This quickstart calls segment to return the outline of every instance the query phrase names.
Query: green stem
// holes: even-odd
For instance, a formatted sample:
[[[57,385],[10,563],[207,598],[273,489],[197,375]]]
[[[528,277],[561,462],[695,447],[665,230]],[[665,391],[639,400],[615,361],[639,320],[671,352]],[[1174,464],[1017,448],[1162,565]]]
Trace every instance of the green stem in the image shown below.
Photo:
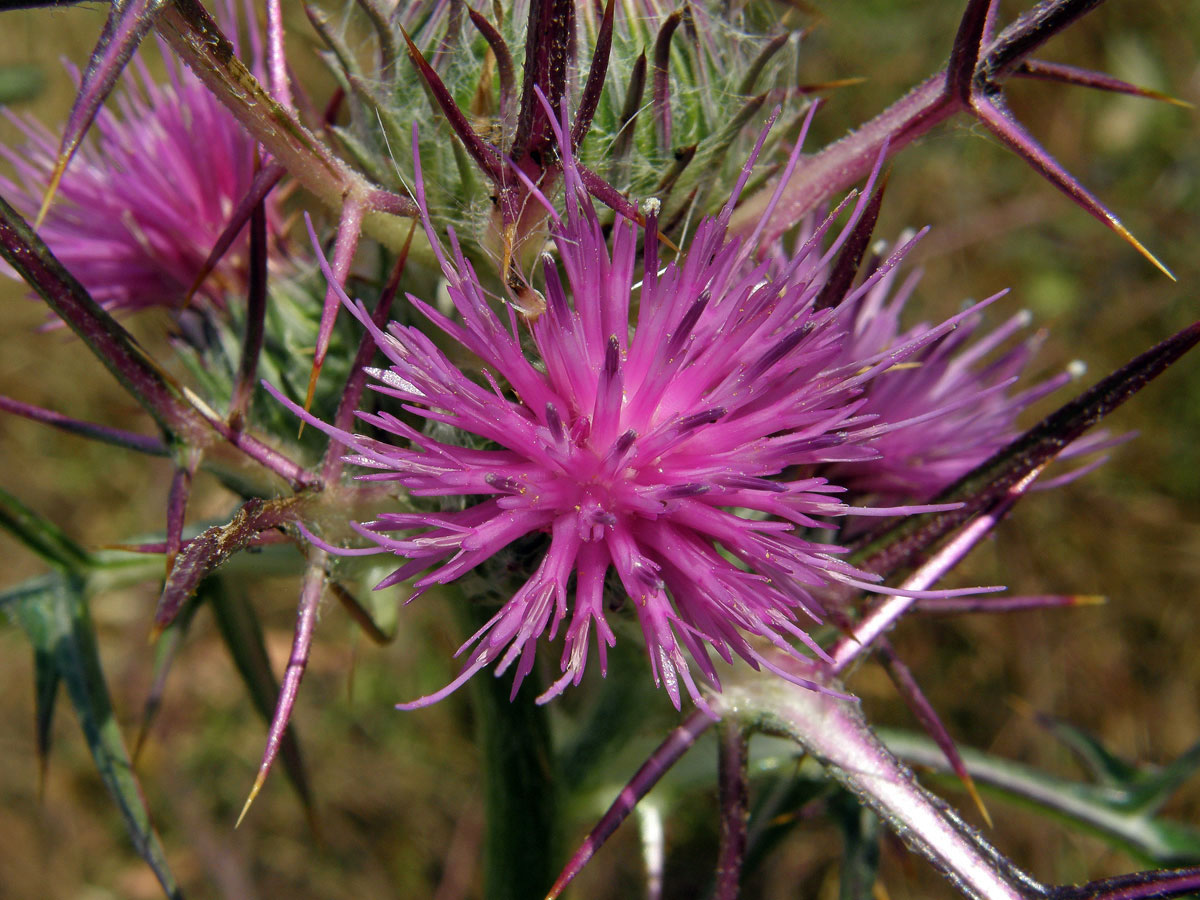
[[[485,887],[483,896],[491,900],[539,900],[547,894],[556,873],[558,797],[556,791],[556,771],[546,711],[534,701],[539,692],[533,675],[527,678],[516,697],[510,702],[511,682],[509,677],[494,678],[483,672],[471,680],[471,695],[476,716],[486,810]],[[473,633],[490,615],[490,610],[468,600],[462,603],[464,622]]]

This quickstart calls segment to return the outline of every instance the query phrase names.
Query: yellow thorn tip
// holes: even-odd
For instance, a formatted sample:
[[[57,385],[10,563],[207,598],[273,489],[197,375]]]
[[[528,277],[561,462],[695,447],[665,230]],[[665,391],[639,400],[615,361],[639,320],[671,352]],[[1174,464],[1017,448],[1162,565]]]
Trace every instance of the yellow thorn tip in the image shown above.
[[[40,230],[58,189],[70,158],[69,156],[60,156],[57,161],[53,170],[40,208],[33,226],[35,231]]]
[[[240,826],[245,817],[265,782],[265,773],[260,770],[249,794],[235,824],[235,829]]]
[[[989,829],[994,828],[994,824],[989,812],[985,805],[981,796],[978,791],[974,781],[968,773],[962,780],[962,782],[970,797],[980,814]]]
[[[310,411],[315,394],[315,389],[322,365],[323,361],[319,361],[315,359],[311,372],[306,394],[304,406],[305,413]],[[302,436],[305,424],[304,420],[301,420],[297,435],[297,440]]]
[[[1126,241],[1161,272],[1172,281],[1177,281],[1176,276],[1152,253],[1122,224],[1115,217],[1110,219],[1110,224],[1114,231]]]

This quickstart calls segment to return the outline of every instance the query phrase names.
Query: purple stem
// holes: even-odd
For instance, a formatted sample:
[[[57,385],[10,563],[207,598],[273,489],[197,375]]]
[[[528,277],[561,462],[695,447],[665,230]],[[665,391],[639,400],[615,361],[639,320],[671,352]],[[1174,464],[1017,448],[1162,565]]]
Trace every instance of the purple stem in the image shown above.
[[[245,432],[236,430],[228,423],[219,417],[198,398],[194,398],[193,404],[196,411],[200,413],[209,426],[221,436],[224,440],[261,465],[285,480],[293,490],[298,491],[317,485],[319,481],[315,475],[274,448]]]
[[[1155,870],[1125,875],[1081,885],[1062,886],[1051,890],[1049,900],[1140,900],[1152,898],[1167,898],[1194,894],[1200,887],[1200,866],[1176,870]]]
[[[737,720],[725,720],[718,726],[719,742],[719,803],[721,812],[719,846],[714,900],[736,900],[740,895],[740,878],[747,847],[747,831],[749,794],[748,785],[748,748],[747,735]]]
[[[758,730],[792,739],[824,764],[830,775],[879,815],[902,840],[946,875],[962,893],[976,900],[1028,900],[1046,895],[1046,889],[1006,860],[942,801],[922,788],[911,771],[900,762],[873,733],[863,717],[859,703],[829,691],[802,689],[772,674],[741,669],[713,701],[715,710],[750,721]],[[839,686],[823,678],[817,667],[804,665],[804,676],[837,690]],[[782,665],[797,667],[803,665],[793,658],[780,656]]]
[[[967,525],[902,584],[900,590],[924,591],[956,565],[985,536],[1000,522],[1020,497],[1025,493],[1044,467],[1046,463],[1027,474],[987,510]],[[888,596],[877,603],[863,619],[855,625],[852,632],[838,641],[830,653],[831,663],[830,670],[835,674],[841,673],[880,636],[890,629],[916,600],[910,596]]]
[[[53,311],[70,326],[107,368],[153,417],[164,430],[188,441],[203,442],[207,431],[202,420],[186,402],[162,370],[144,353],[130,334],[107,312],[92,299],[85,289],[58,261],[37,235],[33,233],[18,212],[0,197],[0,253],[24,280],[39,293]]]
[[[137,451],[148,455],[167,456],[167,448],[160,438],[135,433],[74,419],[50,410],[17,401],[0,394],[0,409],[82,437]]]
[[[228,419],[231,427],[239,432],[243,427],[255,383],[258,364],[264,340],[264,328],[267,300],[268,268],[267,228],[264,201],[260,200],[253,209],[250,220],[249,277],[245,331],[240,362],[232,395]]]
[[[999,85],[1023,64],[1027,55],[1097,5],[1101,0],[1047,0],[1025,14],[992,41],[990,33],[996,10],[994,0],[970,0],[961,22],[947,69],[931,76],[874,119],[805,160],[787,181],[782,202],[769,212],[774,185],[769,184],[740,206],[730,223],[731,235],[751,233],[769,215],[762,237],[767,243],[776,239],[824,199],[852,185],[866,174],[884,148],[891,155],[957,112],[969,112],[1067,196],[1133,246],[1168,277],[1175,277],[1127,230],[1117,217],[1063,168],[1006,112]]]
[[[284,167],[272,161],[256,173],[248,191],[230,216],[229,222],[221,233],[189,289],[187,296],[190,299],[214,270],[221,259],[241,233],[242,229],[251,218],[255,210],[286,173]]]
[[[714,720],[701,711],[694,711],[661,743],[622,790],[596,826],[572,856],[547,895],[545,900],[555,900],[641,800],[706,730],[714,724]]]
[[[372,235],[386,245],[398,247],[403,241],[396,215],[417,216],[416,203],[381,191],[349,167],[303,125],[295,113],[276,102],[238,57],[234,48],[198,0],[172,0],[160,17],[160,31],[174,51],[273,157],[293,177],[331,208],[340,210],[347,197],[372,198],[365,222]],[[389,211],[384,213],[376,198],[391,196]]]

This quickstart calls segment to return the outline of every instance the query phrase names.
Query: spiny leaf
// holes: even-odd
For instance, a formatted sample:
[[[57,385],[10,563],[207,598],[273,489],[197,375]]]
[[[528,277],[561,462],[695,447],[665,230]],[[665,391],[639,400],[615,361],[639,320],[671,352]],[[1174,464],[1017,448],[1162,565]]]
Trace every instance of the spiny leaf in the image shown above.
[[[79,90],[66,124],[57,160],[49,180],[48,187],[36,220],[35,228],[40,228],[67,167],[107,97],[141,41],[149,31],[165,4],[165,0],[112,0],[111,8],[97,44],[82,76]]]
[[[1038,769],[965,747],[961,752],[964,762],[981,790],[1065,822],[1075,829],[1090,832],[1142,859],[1160,865],[1185,865],[1200,862],[1200,830],[1191,825],[1128,808],[1127,794],[1108,785],[1082,783],[1050,775]],[[897,756],[908,763],[937,772],[947,772],[948,766],[939,748],[926,736],[890,729],[877,729],[877,733]]]
[[[848,792],[842,791],[834,796],[829,806],[831,816],[840,827],[844,848],[840,865],[839,900],[874,900],[877,895],[875,891],[879,863],[882,829],[880,820],[871,810],[861,804]]]
[[[34,647],[36,753],[38,758],[38,795],[40,799],[44,794],[51,741],[54,710],[61,680],[58,668],[52,654],[41,648]]]
[[[53,662],[43,662],[42,685],[49,679],[44,666],[53,665],[58,677],[66,687],[101,779],[118,806],[135,849],[151,867],[168,897],[177,899],[182,896],[168,867],[162,847],[150,821],[150,817],[112,710],[80,578],[57,576],[46,581],[46,589],[39,593],[25,596],[12,605],[15,617],[38,654]]]
[[[1139,776],[1137,768],[1111,752],[1094,736],[1083,729],[1056,717],[1034,710],[1024,702],[1018,701],[1013,703],[1018,712],[1028,712],[1037,724],[1048,731],[1068,749],[1087,773],[1100,784],[1122,791]]]

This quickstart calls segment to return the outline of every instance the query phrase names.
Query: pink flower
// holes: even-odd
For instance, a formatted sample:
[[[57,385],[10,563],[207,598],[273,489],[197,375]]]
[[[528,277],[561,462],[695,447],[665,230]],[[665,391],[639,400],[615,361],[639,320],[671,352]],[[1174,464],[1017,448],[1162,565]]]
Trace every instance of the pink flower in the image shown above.
[[[50,248],[101,305],[110,310],[134,311],[150,307],[179,307],[240,201],[247,195],[255,174],[255,141],[190,71],[165,52],[168,82],[158,85],[136,57],[125,85],[116,92],[115,109],[101,109],[92,132],[69,165],[40,233]],[[38,211],[58,154],[59,140],[35,120],[5,113],[29,140],[25,148],[0,147],[0,153],[13,165],[18,183],[0,178],[0,190],[29,218]],[[199,290],[198,297],[219,308],[245,292],[248,266],[248,235],[243,232]],[[267,197],[268,234],[278,237],[283,217],[275,203]]]
[[[545,311],[530,324],[507,305],[500,316],[451,232],[448,257],[426,213],[424,222],[458,317],[450,318],[416,297],[410,301],[437,329],[482,362],[482,377],[467,376],[423,330],[393,322],[385,334],[374,327],[361,304],[351,306],[389,360],[389,368],[370,370],[378,390],[438,429],[419,430],[389,412],[359,413],[365,423],[398,439],[395,444],[341,431],[314,418],[273,390],[279,400],[353,450],[347,461],[375,471],[362,479],[397,482],[413,497],[463,498],[466,508],[384,514],[354,527],[377,546],[406,560],[380,587],[417,577],[415,591],[453,582],[525,535],[547,534],[549,546],[528,578],[465,647],[471,649],[462,672],[448,686],[403,708],[433,704],[494,661],[499,673],[515,664],[514,692],[532,668],[538,640],[564,632],[560,677],[541,697],[551,698],[582,677],[593,633],[602,671],[615,636],[606,618],[605,580],[613,570],[641,626],[654,676],[678,707],[682,689],[704,706],[691,666],[719,686],[712,654],[778,670],[758,647],[762,639],[797,655],[795,641],[822,655],[804,626],[820,614],[816,593],[833,581],[884,591],[835,555],[840,549],[809,538],[805,530],[829,527],[824,517],[856,513],[888,515],[917,509],[852,510],[835,497],[843,488],[811,473],[818,466],[877,456],[865,438],[877,429],[861,412],[864,385],[949,331],[962,316],[867,358],[841,362],[845,333],[837,309],[814,310],[822,270],[819,232],[785,265],[753,261],[751,244],[726,239],[726,225],[751,165],[719,216],[702,221],[680,260],[664,262],[651,214],[645,231],[619,215],[607,238],[568,152],[563,152],[564,218],[529,184],[551,215],[556,257],[541,257]],[[527,327],[537,352],[527,353],[521,341]],[[417,201],[426,207],[418,163]]]
[[[1019,434],[1016,417],[1027,407],[1066,384],[1072,376],[1067,371],[1021,391],[1011,390],[1041,342],[1040,334],[1009,342],[1030,324],[1030,315],[1022,310],[994,330],[980,335],[982,316],[972,314],[957,327],[909,356],[903,364],[874,378],[866,386],[861,414],[876,416],[879,433],[871,442],[879,458],[838,463],[822,473],[857,494],[889,502],[928,499],[994,454]],[[838,308],[848,332],[839,361],[850,363],[903,345],[930,329],[925,322],[902,331],[899,320],[921,274],[913,273],[893,292],[897,269],[885,265],[878,280],[851,294]],[[1094,439],[1067,452],[1071,456],[1100,447]]]

